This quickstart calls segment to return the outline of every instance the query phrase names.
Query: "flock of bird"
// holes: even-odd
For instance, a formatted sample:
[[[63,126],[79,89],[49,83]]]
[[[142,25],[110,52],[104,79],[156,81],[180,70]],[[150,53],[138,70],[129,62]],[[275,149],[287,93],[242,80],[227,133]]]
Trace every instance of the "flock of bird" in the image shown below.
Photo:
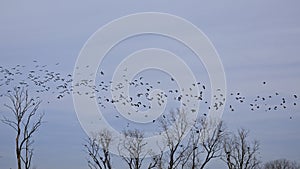
[[[257,95],[253,97],[247,98],[244,96],[239,92],[235,93],[230,93],[230,96],[233,97],[236,102],[240,104],[248,104],[249,110],[254,111],[261,111],[261,110],[266,112],[271,111],[282,111],[286,110],[289,106],[297,106],[298,96],[297,94],[291,94],[288,96],[282,96],[279,92],[275,92],[267,95]],[[229,107],[230,111],[235,111],[234,105],[230,104]],[[266,85],[266,82],[263,82],[262,85]],[[288,100],[290,101],[288,103],[287,99]],[[290,119],[292,118],[291,116]]]
[[[34,92],[38,99],[41,95],[55,95],[56,99],[61,99],[66,96],[71,94],[80,95],[85,95],[92,99],[96,99],[100,107],[104,109],[109,105],[113,105],[117,102],[121,102],[123,105],[128,104],[137,110],[146,109],[151,109],[150,101],[155,100],[160,107],[169,101],[176,102],[180,105],[187,106],[187,102],[196,101],[206,105],[207,110],[199,109],[203,111],[202,115],[206,116],[209,110],[210,109],[217,110],[222,106],[227,105],[225,111],[236,111],[238,106],[248,106],[250,111],[282,111],[286,109],[290,106],[297,106],[298,97],[297,94],[292,94],[286,98],[288,96],[282,96],[278,91],[268,95],[257,95],[254,97],[249,97],[243,96],[241,92],[230,92],[226,99],[224,92],[217,88],[217,95],[214,95],[212,101],[208,95],[210,88],[201,82],[193,83],[187,88],[179,89],[174,78],[172,77],[165,79],[157,80],[154,82],[150,80],[146,81],[147,77],[141,76],[131,80],[127,80],[125,84],[118,82],[103,80],[107,79],[105,71],[101,69],[96,76],[96,80],[86,77],[85,78],[75,82],[71,74],[65,74],[55,71],[59,63],[53,64],[55,70],[50,70],[48,65],[39,64],[39,62],[34,60],[33,63],[33,67],[29,67],[19,64],[13,67],[8,68],[0,65],[0,97],[4,96],[8,93],[12,92],[12,86],[19,88],[26,88]],[[154,96],[150,93],[157,88],[159,89],[167,86],[170,87],[163,92],[158,93]],[[128,85],[131,93],[128,97],[122,92],[123,88]],[[74,89],[81,86],[90,88],[89,92],[78,91]],[[116,92],[120,91],[118,96],[112,97],[110,92],[112,91]],[[192,94],[197,87],[200,91],[196,94]],[[197,111],[194,109],[190,109],[191,112]],[[265,81],[261,85],[267,85]],[[293,102],[288,104],[288,100]],[[230,103],[233,99],[234,103]]]
[[[194,101],[200,101],[204,100],[203,92],[207,87],[199,82],[192,84],[186,88],[179,89],[176,85],[175,79],[171,77],[167,79],[157,80],[153,82],[145,80],[147,77],[140,76],[136,78],[131,80],[125,79],[125,84],[121,82],[105,81],[101,77],[106,76],[103,70],[98,74],[99,80],[98,84],[94,84],[93,79],[82,79],[74,83],[74,86],[78,87],[83,86],[92,89],[86,92],[74,90],[73,93],[80,95],[85,95],[92,99],[96,97],[101,108],[105,108],[111,104],[118,102],[124,105],[128,104],[136,109],[136,111],[144,109],[151,109],[150,101],[156,101],[158,106],[162,106],[169,101],[177,102],[182,103],[183,107],[187,107],[188,103]],[[154,89],[161,89],[165,87],[165,86],[169,86],[169,88],[153,96],[151,93]],[[217,103],[213,106],[217,109],[224,104],[226,98],[223,98]],[[126,96],[123,90],[128,85],[131,92],[130,96]],[[118,96],[111,97],[110,92],[113,91],[119,93]],[[198,93],[191,92],[197,87],[200,89]],[[174,85],[166,85],[166,80]],[[191,113],[195,111],[195,109],[190,109]],[[84,71],[84,67],[82,68],[76,68],[81,69]],[[204,103],[208,104],[208,100]],[[124,74],[123,77],[127,76]],[[124,73],[126,72],[124,69]],[[223,96],[222,94],[219,95]]]
[[[72,90],[72,75],[70,74],[64,75],[54,70],[50,70],[47,65],[40,65],[35,59],[33,62],[33,67],[26,67],[28,66],[18,64],[14,67],[6,68],[4,66],[0,66],[0,98],[12,92],[14,88],[21,88],[28,89],[34,97],[39,98],[44,95],[49,95],[53,94],[58,99],[62,99],[66,94],[71,94]],[[55,66],[59,66],[59,63],[56,63]]]

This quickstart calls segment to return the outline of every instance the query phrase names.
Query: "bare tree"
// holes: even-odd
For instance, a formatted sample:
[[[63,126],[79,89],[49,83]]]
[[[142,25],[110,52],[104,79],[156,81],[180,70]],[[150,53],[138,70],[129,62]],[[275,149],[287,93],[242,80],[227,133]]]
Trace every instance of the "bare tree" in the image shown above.
[[[223,145],[223,140],[225,136],[226,132],[223,122],[218,120],[208,120],[204,118],[195,120],[190,129],[189,123],[187,119],[188,114],[185,112],[178,110],[170,113],[170,118],[162,118],[160,124],[161,122],[161,127],[164,134],[165,148],[166,152],[162,151],[161,161],[163,161],[158,164],[167,164],[167,166],[161,165],[157,168],[169,168],[167,169],[181,168],[202,169],[213,159],[221,157],[222,153]]]
[[[263,169],[300,169],[300,165],[293,161],[290,161],[286,159],[279,159],[277,160],[271,161],[264,164]]]
[[[8,118],[5,115],[1,121],[14,129],[16,133],[15,142],[15,149],[18,169],[24,168],[23,166],[27,169],[31,168],[33,154],[33,150],[32,145],[34,143],[33,136],[41,125],[44,114],[38,114],[37,111],[40,105],[41,101],[35,100],[29,96],[28,91],[23,88],[16,87],[12,92],[8,92],[7,96],[12,104],[10,105],[4,104],[13,114],[13,118]]]
[[[184,141],[184,137],[185,137],[189,130],[189,125],[187,119],[187,113],[178,109],[175,111],[170,112],[170,117],[168,118],[162,118],[160,121],[160,125],[162,130],[164,134],[165,147],[167,151],[166,152],[162,151],[163,155],[161,159],[162,160],[164,161],[159,164],[167,164],[166,168],[171,169],[177,168],[181,166],[182,167],[184,167],[187,163],[187,159],[185,155],[188,153],[189,148]],[[162,166],[160,167],[164,168],[166,167]]]
[[[128,130],[123,132],[124,136],[124,138],[121,142],[118,148],[119,148],[119,154],[127,164],[130,169],[139,169],[142,167],[143,163],[147,156],[151,154],[151,150],[146,150],[145,147],[147,144],[144,140],[144,133],[141,131],[136,129],[134,130]],[[155,167],[157,163],[156,156],[154,156],[153,161],[149,162],[148,169],[153,168]]]
[[[247,139],[248,135],[248,131],[244,129],[239,129],[237,135],[233,134],[226,138],[224,142],[223,147],[225,154],[223,158],[222,158],[224,162],[226,162],[228,168],[231,169],[254,169],[259,168],[260,161],[258,159],[259,144],[258,141],[249,142]]]
[[[88,163],[89,168],[94,169],[112,169],[111,155],[110,150],[110,144],[112,141],[112,135],[109,131],[104,129],[97,134],[93,134],[95,135],[91,138],[88,138],[87,142],[88,143],[84,145],[85,149],[89,156]]]
[[[192,169],[198,168],[203,169],[212,159],[221,157],[222,153],[222,148],[223,150],[222,144],[225,137],[226,133],[224,125],[222,121],[214,120],[206,121],[205,119],[201,119],[195,123],[191,131],[189,139],[188,147],[190,147],[187,157],[189,161],[188,166]]]

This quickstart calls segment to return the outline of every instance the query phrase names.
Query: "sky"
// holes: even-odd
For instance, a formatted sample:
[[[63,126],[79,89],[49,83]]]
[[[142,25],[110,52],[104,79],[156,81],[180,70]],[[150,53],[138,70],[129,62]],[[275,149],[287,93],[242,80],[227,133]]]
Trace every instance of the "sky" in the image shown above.
[[[42,64],[46,64],[57,71],[67,74],[73,72],[77,58],[82,48],[91,35],[104,25],[120,17],[140,12],[162,12],[178,16],[187,20],[200,29],[211,41],[218,53],[223,65],[226,77],[228,95],[232,92],[239,92],[249,100],[259,95],[269,95],[278,92],[290,102],[294,102],[292,94],[300,94],[300,65],[299,49],[300,41],[299,2],[292,0],[284,1],[272,0],[234,1],[236,0],[222,1],[161,1],[156,0],[148,1],[97,1],[93,0],[83,1],[44,1],[30,0],[25,2],[2,0],[0,4],[0,66],[12,67],[19,63],[30,67],[35,59]],[[262,161],[284,158],[300,162],[300,122],[300,104],[279,111],[249,110],[248,102],[241,105],[228,96],[228,100],[235,108],[235,112],[226,107],[222,118],[230,130],[234,131],[242,127],[250,130],[250,139],[260,140]],[[45,121],[35,138],[35,154],[34,165],[38,168],[48,169],[55,168],[67,168],[80,169],[87,168],[86,157],[82,145],[87,137],[78,120],[73,104],[72,96],[69,95],[60,100],[53,99],[51,105],[42,106],[41,110],[46,112]],[[170,50],[183,58],[195,74],[197,80],[208,82],[209,80],[202,63],[189,51],[184,46],[173,39],[152,35],[143,35],[125,40],[110,51],[103,61],[102,69],[111,76],[115,68],[124,57],[137,50],[149,47],[155,47]],[[15,168],[16,164],[14,157],[14,134],[12,129],[1,123],[0,128],[0,168]],[[157,76],[150,73],[149,80],[155,80],[158,75],[162,80],[166,76],[158,72]],[[6,101],[1,99],[0,116],[7,112],[2,103]],[[209,167],[224,168],[222,162],[216,162]],[[276,99],[267,104],[278,104]]]

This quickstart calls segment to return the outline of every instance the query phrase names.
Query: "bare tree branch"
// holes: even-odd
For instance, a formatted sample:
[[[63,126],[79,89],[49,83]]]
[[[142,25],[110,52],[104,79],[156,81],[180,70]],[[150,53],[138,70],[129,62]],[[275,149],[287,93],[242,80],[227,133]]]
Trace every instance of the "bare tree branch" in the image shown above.
[[[286,159],[279,159],[277,160],[271,161],[264,164],[263,169],[300,169],[300,164],[299,164],[294,161],[290,161]]]
[[[94,135],[92,138],[88,138],[88,139],[86,142],[88,143],[84,145],[86,153],[87,152],[89,156],[89,157],[91,160],[88,159],[88,164],[89,168],[98,169],[112,169],[111,157],[110,150],[110,144],[112,141],[112,136],[110,132],[108,130],[104,129],[105,130],[101,130],[99,133],[95,134]]]
[[[6,107],[11,111],[13,115],[13,119],[10,119],[4,116],[1,121],[5,124],[13,128],[16,132],[15,147],[17,162],[18,169],[21,169],[23,165],[25,169],[29,169],[31,167],[33,154],[33,148],[31,148],[34,141],[32,138],[34,134],[38,129],[41,125],[44,114],[37,114],[37,111],[42,101],[34,101],[34,99],[29,97],[28,90],[21,88],[15,87],[12,93],[10,92],[6,95],[11,103],[11,105],[4,104],[5,108]]]
[[[119,154],[127,164],[130,169],[140,169],[147,155],[148,155],[152,152],[150,150],[146,150],[145,147],[147,144],[144,140],[144,134],[142,131],[135,129],[137,130],[128,130],[123,132],[125,137],[121,142],[118,148],[119,148]],[[149,164],[148,168],[154,168],[157,163],[154,158],[154,164],[153,162]]]
[[[248,138],[249,131],[248,131],[244,129],[239,129],[237,135],[233,134],[230,135],[230,137],[227,137],[224,142],[223,147],[225,154],[225,156],[221,159],[228,165],[226,166],[230,169],[255,169],[259,167],[260,162],[257,157],[258,155],[259,148],[259,144],[257,141],[253,141],[252,143],[247,141],[247,136]]]
[[[167,164],[167,169],[172,169],[177,168],[180,164],[183,168],[184,166],[184,162],[183,164],[185,152],[186,153],[188,151],[189,147],[185,145],[184,144],[184,137],[188,132],[188,125],[187,116],[186,112],[178,110],[177,108],[176,112],[170,112],[170,117],[168,118],[164,118],[160,120],[160,125],[162,130],[164,134],[165,142],[165,144],[167,151],[165,155],[165,163],[163,164]]]

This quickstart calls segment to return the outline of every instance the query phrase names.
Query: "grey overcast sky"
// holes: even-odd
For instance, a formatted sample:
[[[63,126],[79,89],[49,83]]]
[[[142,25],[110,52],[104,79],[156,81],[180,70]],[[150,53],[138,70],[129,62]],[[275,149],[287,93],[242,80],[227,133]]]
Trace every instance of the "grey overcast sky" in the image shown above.
[[[267,95],[271,93],[278,92],[292,101],[292,94],[300,94],[300,17],[300,1],[294,0],[263,0],[239,1],[235,0],[219,1],[213,0],[209,1],[193,0],[189,1],[169,0],[159,0],[143,1],[137,0],[123,1],[85,0],[87,1],[29,0],[25,1],[4,0],[0,1],[0,50],[1,66],[11,67],[17,64],[31,65],[33,60],[37,60],[42,64],[54,65],[59,62],[58,71],[72,73],[78,55],[85,42],[99,28],[113,20],[123,16],[139,12],[160,12],[169,13],[184,18],[192,23],[204,32],[214,45],[220,56],[226,73],[228,92],[240,92],[248,98],[261,94]],[[82,145],[86,136],[77,119],[71,95],[60,101],[54,101],[54,106],[42,107],[41,110],[46,112],[45,123],[36,136],[34,167],[45,169],[62,168],[82,169],[87,167]],[[261,156],[263,161],[285,158],[300,162],[300,106],[291,106],[285,110],[264,112],[264,110],[251,112],[248,105],[237,104],[235,112],[225,109],[223,118],[229,129],[235,130],[240,127],[249,128],[251,137],[261,141]],[[14,134],[12,129],[0,123],[0,168],[16,168],[16,163],[14,156]],[[117,59],[108,60],[112,54],[129,54],[138,45],[137,49],[149,46],[160,47],[156,44],[147,41],[147,37],[141,38],[137,37],[124,46],[120,46],[121,51],[113,51],[104,66],[108,72],[116,65]],[[164,48],[168,48],[164,39],[149,37],[150,41],[159,41]],[[0,116],[4,115],[7,110],[3,105],[4,101],[1,98]],[[225,168],[221,162],[215,162],[209,168]],[[199,65],[187,60],[191,65],[191,69],[197,71]],[[263,81],[267,81],[267,85],[262,85]],[[175,51],[180,53],[185,49]],[[119,167],[123,164],[115,164]],[[173,48],[177,49],[176,43]]]

